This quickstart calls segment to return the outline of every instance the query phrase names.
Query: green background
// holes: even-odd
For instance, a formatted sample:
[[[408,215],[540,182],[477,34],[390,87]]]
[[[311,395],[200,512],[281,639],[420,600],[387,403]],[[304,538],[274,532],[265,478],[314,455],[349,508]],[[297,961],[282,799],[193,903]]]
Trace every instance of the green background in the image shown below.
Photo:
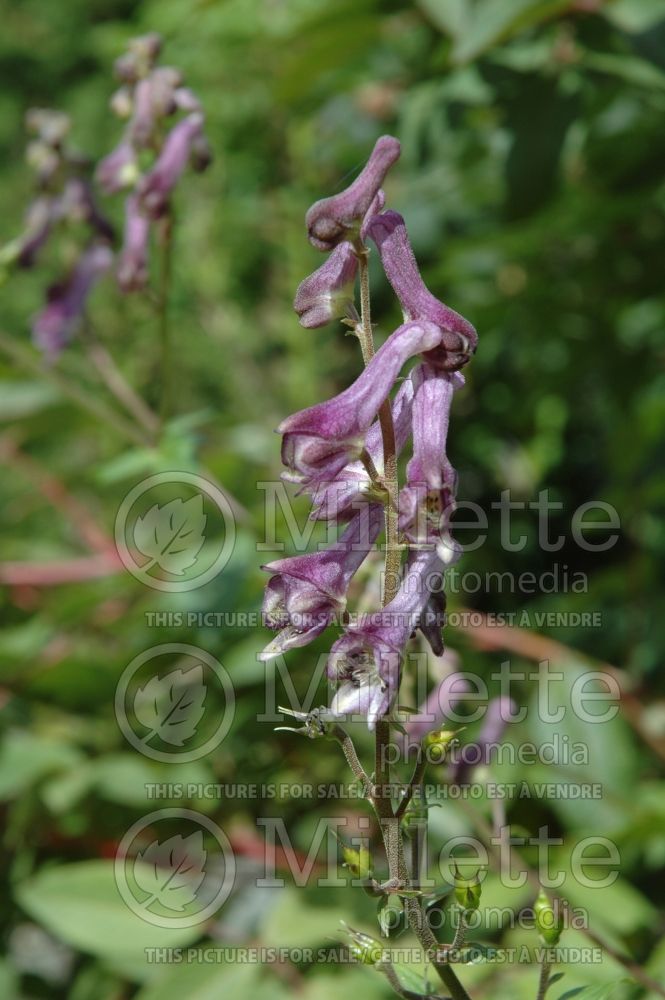
[[[32,183],[23,159],[25,111],[32,106],[59,106],[73,115],[75,143],[98,159],[117,142],[122,128],[108,111],[113,61],[133,35],[155,29],[165,37],[164,62],[179,66],[203,103],[215,162],[204,176],[186,175],[176,196],[176,254],[171,311],[177,391],[174,412],[157,448],[138,445],[73,404],[51,378],[0,357],[1,564],[84,557],[77,516],[44,487],[46,469],[111,538],[116,511],[131,487],[148,474],[177,468],[212,475],[243,505],[233,559],[223,574],[203,589],[172,597],[147,588],[123,571],[92,581],[47,588],[28,583],[2,586],[0,795],[5,829],[2,868],[3,997],[125,998],[300,996],[322,1000],[357,987],[367,999],[391,994],[374,970],[318,964],[149,964],[144,948],[212,939],[217,945],[333,946],[341,918],[372,931],[373,907],[358,889],[298,889],[254,890],[252,860],[261,844],[260,816],[283,816],[295,847],[306,853],[318,818],[331,814],[330,805],[296,799],[146,802],[146,782],[345,782],[343,761],[334,744],[304,740],[255,720],[264,705],[265,670],[255,659],[267,633],[243,628],[145,628],[148,611],[259,611],[262,586],[263,494],[254,484],[279,477],[279,441],[272,430],[286,414],[340,391],[358,373],[358,346],[337,327],[301,330],[290,304],[298,282],[322,261],[305,239],[303,216],[312,200],[340,189],[385,131],[398,136],[404,151],[387,184],[389,204],[403,213],[429,286],[476,325],[481,341],[453,414],[449,456],[460,474],[459,496],[487,508],[506,489],[527,502],[545,488],[563,506],[552,525],[567,541],[556,555],[539,550],[531,511],[516,515],[514,527],[529,537],[522,553],[503,551],[495,516],[487,543],[464,557],[463,572],[544,573],[554,561],[588,577],[588,592],[531,595],[487,590],[451,596],[450,607],[495,612],[587,611],[601,613],[601,626],[538,629],[565,646],[557,664],[566,674],[556,695],[565,703],[571,681],[589,661],[613,664],[636,697],[614,722],[591,734],[571,721],[559,728],[592,748],[582,781],[603,783],[601,802],[527,799],[507,807],[515,828],[532,836],[545,823],[566,841],[557,858],[566,866],[570,844],[598,832],[614,840],[621,853],[621,876],[610,889],[577,891],[599,937],[665,983],[662,901],[665,829],[662,557],[665,553],[663,452],[665,189],[665,12],[657,0],[421,0],[416,4],[371,0],[159,0],[134,4],[117,0],[7,0],[0,6],[0,217],[3,242],[18,233]],[[118,899],[110,863],[124,831],[151,809],[176,805],[208,813],[231,837],[245,879],[212,926],[179,935],[144,925]],[[196,644],[221,659],[237,687],[232,732],[214,754],[190,765],[158,764],[131,751],[115,723],[112,695],[125,665],[148,646],[170,641]],[[159,345],[153,310],[141,296],[121,298],[109,280],[95,292],[91,313],[98,334],[128,379],[156,407],[159,396]],[[30,321],[58,264],[49,256],[37,270],[17,274],[0,290],[2,333],[27,347]],[[622,520],[619,543],[603,554],[583,552],[571,538],[571,513],[591,498],[613,504]],[[461,973],[477,997],[534,997],[536,967],[481,964]],[[628,973],[610,958],[569,967],[553,998],[576,986],[616,985]],[[509,653],[479,649],[473,636],[450,628],[446,639],[466,669],[489,675]],[[115,405],[97,380],[80,342],[72,344],[54,370]],[[372,269],[377,340],[397,326],[399,313],[378,270]],[[432,811],[432,844],[473,829],[464,810],[451,805]],[[329,647],[332,632],[287,660],[297,690],[305,694],[315,658]],[[494,780],[575,782],[575,768],[492,769]],[[532,714],[507,739],[546,741],[553,733]],[[525,906],[533,896],[508,893],[490,879],[487,905]],[[483,937],[508,946],[536,945],[534,931],[508,930]],[[612,997],[657,997],[645,987],[618,985]],[[361,814],[362,806],[341,802],[331,812]],[[534,687],[525,681],[518,699],[527,705]],[[105,208],[120,223],[121,198]],[[294,505],[302,525],[308,508],[301,499]],[[562,944],[588,943],[572,930]],[[513,654],[516,670],[534,665]]]

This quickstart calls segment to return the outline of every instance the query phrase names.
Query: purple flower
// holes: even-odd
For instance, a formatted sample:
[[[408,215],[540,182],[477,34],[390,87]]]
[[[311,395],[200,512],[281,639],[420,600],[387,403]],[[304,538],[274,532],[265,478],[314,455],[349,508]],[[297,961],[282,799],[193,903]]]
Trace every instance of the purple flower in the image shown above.
[[[92,188],[89,182],[78,176],[68,179],[56,210],[58,218],[65,218],[75,221],[83,221],[98,235],[108,241],[112,241],[115,235],[113,227],[100,210],[95,200]]]
[[[133,104],[133,113],[128,130],[129,139],[138,148],[144,148],[150,145],[154,137],[157,125],[160,120],[174,113],[179,106],[176,94],[182,82],[182,76],[178,70],[169,66],[156,68],[145,78],[140,80],[134,89]],[[201,107],[197,106],[194,110],[199,112]]]
[[[332,481],[318,484],[312,491],[313,508],[310,514],[311,519],[338,520],[346,520],[353,511],[358,500],[371,496],[372,485],[368,471],[361,461],[354,461],[346,465]],[[408,377],[402,381],[392,403],[392,407],[396,452],[399,456],[407,441],[411,430],[411,410],[414,392],[412,378]],[[383,445],[380,425],[378,420],[371,425],[365,440],[365,449],[380,475],[383,471]]]
[[[268,660],[291,648],[304,646],[322,632],[345,609],[347,589],[352,578],[368,554],[381,531],[383,522],[382,506],[370,503],[357,513],[335,545],[325,551],[273,561],[262,568],[273,574],[266,587],[263,609],[264,618],[269,627],[281,630],[260,655],[261,660]]]
[[[337,716],[358,714],[366,717],[370,729],[374,729],[377,721],[388,712],[398,691],[403,651],[410,636],[417,625],[429,598],[429,593],[426,583],[428,577],[439,565],[438,555],[431,551],[420,551],[408,562],[397,596],[380,611],[372,614],[361,624],[350,626],[334,644],[328,660],[327,673],[330,679],[338,682],[339,686],[331,704],[331,711]]]
[[[33,266],[38,254],[49,238],[55,219],[56,200],[41,195],[29,207],[25,222],[25,231],[5,249],[11,262],[15,260],[19,267],[28,268]]]
[[[139,195],[142,205],[150,217],[154,219],[159,218],[167,208],[169,198],[172,191],[184,170],[188,162],[194,140],[200,136],[203,124],[203,115],[195,113],[184,118],[175,125],[168,134],[161,152],[155,164],[142,181],[139,188]]]
[[[317,328],[346,315],[354,300],[354,287],[358,264],[358,259],[351,244],[343,241],[332,252],[324,264],[302,282],[298,288],[294,302],[294,308],[300,319],[301,325],[306,328]]]
[[[445,373],[424,363],[415,370],[414,377],[416,387],[412,409],[413,455],[406,469],[406,484],[399,496],[399,528],[413,544],[438,544],[440,557],[444,563],[449,564],[459,559],[460,551],[445,531],[453,510],[456,487],[456,474],[446,456],[446,442],[452,398],[454,390],[465,383],[460,373]]]
[[[277,430],[283,434],[282,461],[291,471],[286,477],[306,487],[328,482],[333,479],[347,463],[360,457],[365,444],[365,437],[382,404],[387,398],[399,372],[408,359],[421,352],[431,350],[440,342],[441,332],[437,326],[426,323],[408,323],[398,328],[382,346],[355,382],[347,389],[332,399],[304,410],[286,419]]]
[[[146,286],[148,278],[148,250],[150,222],[142,213],[137,197],[134,195],[127,199],[125,209],[125,220],[124,241],[117,268],[117,279],[122,292],[129,292],[139,290]]]
[[[407,320],[426,320],[439,326],[443,333],[441,344],[433,353],[430,361],[447,370],[454,370],[466,364],[477,345],[477,335],[473,326],[464,318],[436,298],[426,287],[421,276],[411,247],[403,218],[397,212],[388,211],[369,220],[367,232],[377,245],[386,275],[398,297]]]
[[[113,256],[109,248],[102,244],[93,244],[84,251],[70,275],[65,281],[51,287],[48,292],[48,303],[33,322],[33,335],[36,342],[50,357],[55,357],[69,341],[76,325],[83,313],[89,293],[100,276],[111,267]]]
[[[375,208],[374,203],[388,170],[400,156],[400,144],[394,137],[384,136],[378,139],[366,165],[353,183],[339,194],[316,202],[307,212],[306,221],[310,242],[319,250],[329,251],[346,239],[352,241],[359,235],[362,222],[370,208]]]
[[[135,151],[131,143],[124,139],[118,146],[99,163],[96,173],[97,179],[103,191],[107,194],[113,194],[125,188],[132,186],[138,175],[138,168]]]

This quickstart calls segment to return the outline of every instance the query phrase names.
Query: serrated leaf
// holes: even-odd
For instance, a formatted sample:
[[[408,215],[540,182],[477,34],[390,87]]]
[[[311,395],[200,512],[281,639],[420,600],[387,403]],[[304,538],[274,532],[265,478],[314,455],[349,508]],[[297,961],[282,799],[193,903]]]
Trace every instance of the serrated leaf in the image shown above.
[[[175,669],[162,677],[158,676],[153,677],[141,688],[137,690],[134,700],[134,713],[138,721],[149,730],[149,734],[142,740],[147,743],[154,735],[172,746],[181,746],[195,734],[197,726],[203,715],[207,688],[203,680],[203,668],[201,664],[197,664],[186,671]]]
[[[156,839],[142,852],[138,852],[133,874],[139,888],[150,895],[150,901],[142,901],[142,905],[147,908],[153,901],[157,901],[170,910],[181,911],[195,901],[197,892],[205,876],[205,865],[207,853],[203,845],[203,832],[199,830],[184,838],[179,834],[172,837],[161,843]]]
[[[207,519],[203,506],[203,497],[199,494],[185,501],[179,497],[161,506],[156,504],[135,522],[133,533],[134,542],[138,550],[151,561],[142,570],[146,572],[155,565],[174,576],[180,576],[193,565],[204,543],[204,535]]]

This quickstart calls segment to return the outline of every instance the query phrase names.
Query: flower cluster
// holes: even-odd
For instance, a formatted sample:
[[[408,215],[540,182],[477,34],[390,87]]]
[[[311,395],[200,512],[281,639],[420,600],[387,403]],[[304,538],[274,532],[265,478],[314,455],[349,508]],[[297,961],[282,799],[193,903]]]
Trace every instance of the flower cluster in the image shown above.
[[[31,268],[39,261],[48,244],[56,243],[57,269],[63,273],[46,291],[46,304],[33,320],[32,331],[35,342],[51,358],[55,357],[70,340],[83,314],[88,297],[95,283],[112,266],[113,256],[110,247],[114,230],[98,208],[88,176],[89,161],[67,144],[72,121],[64,113],[47,109],[30,109],[26,119],[27,130],[34,136],[27,146],[27,160],[35,175],[36,194],[27,211],[23,232],[0,250],[0,265],[4,277],[11,267]]]
[[[376,246],[385,274],[399,300],[405,321],[388,337],[353,384],[333,398],[292,415],[280,424],[285,478],[313,497],[313,518],[349,523],[337,544],[325,551],[282,560],[263,567],[273,574],[266,589],[264,612],[267,624],[280,631],[263,653],[265,659],[314,639],[345,610],[350,581],[374,547],[381,530],[381,516],[389,504],[398,507],[399,545],[406,551],[396,595],[382,609],[348,625],[332,646],[327,665],[328,677],[338,685],[330,708],[335,718],[360,713],[371,728],[390,711],[399,686],[404,649],[416,628],[421,628],[436,655],[443,653],[441,633],[445,608],[443,570],[460,555],[448,532],[457,479],[445,453],[452,394],[465,383],[460,371],[475,350],[478,336],[469,322],[440,301],[424,286],[401,215],[385,209],[384,178],[401,153],[398,140],[387,135],[378,140],[368,162],[353,184],[336,196],[316,202],[305,216],[309,240],[318,249],[330,253],[326,263],[301,283],[293,304],[303,326],[313,329],[339,318],[359,332],[360,321],[354,303],[355,281],[370,238]],[[406,469],[406,483],[394,497],[384,481],[386,463],[381,415],[387,406],[391,409],[396,455],[412,440],[412,455]],[[413,358],[418,361],[400,382],[402,370]]]
[[[194,93],[183,84],[182,74],[176,68],[156,65],[161,48],[161,37],[155,33],[132,40],[126,53],[115,62],[115,73],[121,85],[111,99],[111,109],[127,122],[122,138],[116,148],[99,163],[96,177],[106,194],[126,192],[124,241],[117,267],[117,279],[123,292],[143,289],[148,282],[148,257],[151,224],[168,218],[172,192],[188,165],[199,171],[208,167],[212,154],[203,131],[204,117],[200,103]]]

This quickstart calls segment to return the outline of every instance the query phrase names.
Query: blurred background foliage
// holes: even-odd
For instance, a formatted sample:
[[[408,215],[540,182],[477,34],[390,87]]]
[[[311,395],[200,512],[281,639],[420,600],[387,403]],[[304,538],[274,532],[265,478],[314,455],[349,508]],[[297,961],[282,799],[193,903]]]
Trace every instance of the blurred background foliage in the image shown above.
[[[255,720],[265,705],[266,673],[255,657],[266,633],[238,628],[146,628],[146,612],[260,609],[264,495],[254,484],[279,477],[279,447],[272,430],[286,414],[342,389],[358,370],[358,347],[339,330],[302,331],[289,305],[298,282],[322,261],[304,238],[303,214],[312,201],[341,187],[384,131],[399,136],[404,152],[388,183],[389,204],[404,214],[430,288],[476,324],[481,343],[454,411],[450,457],[460,473],[459,497],[480,503],[490,514],[489,542],[464,556],[463,572],[544,573],[556,563],[589,576],[587,593],[510,593],[491,588],[450,596],[450,609],[468,606],[486,612],[601,611],[602,627],[540,628],[567,648],[560,702],[587,658],[616,665],[637,698],[630,711],[590,735],[568,714],[558,731],[592,745],[583,780],[603,783],[602,803],[524,800],[507,806],[510,820],[532,835],[545,823],[566,841],[556,857],[565,869],[575,840],[600,832],[619,843],[622,875],[610,890],[570,890],[603,940],[665,982],[662,899],[665,828],[662,562],[665,551],[665,479],[663,473],[665,258],[665,8],[655,0],[180,0],[3,0],[0,40],[1,241],[18,232],[31,187],[23,158],[25,110],[56,105],[73,115],[75,144],[98,159],[115,145],[121,128],[108,111],[112,62],[132,36],[152,29],[165,37],[164,61],[179,66],[204,104],[215,161],[204,177],[188,176],[179,191],[172,313],[178,378],[176,412],[157,447],[139,447],[77,408],[49,378],[0,360],[2,561],[40,563],[83,555],[75,513],[44,484],[45,469],[110,537],[120,500],[143,475],[166,469],[209,470],[243,506],[234,558],[224,574],[203,589],[172,597],[148,589],[121,570],[102,579],[54,587],[14,583],[0,588],[4,629],[0,642],[1,723],[0,784],[4,823],[1,993],[5,997],[137,998],[298,996],[324,1000],[356,985],[368,999],[390,995],[386,983],[371,970],[311,966],[157,965],[146,962],[144,948],[210,939],[219,944],[331,945],[341,917],[372,930],[372,906],[358,890],[280,889],[252,889],[261,842],[258,816],[283,816],[295,847],[306,854],[315,824],[331,805],[288,798],[146,801],[146,782],[346,781],[342,760],[332,744],[310,743]],[[231,836],[242,876],[237,892],[206,931],[159,931],[133,917],[116,894],[109,860],[132,822],[160,805],[187,805],[212,816]],[[236,684],[237,708],[232,732],[213,756],[189,765],[159,764],[138,756],[126,745],[113,717],[114,686],[128,662],[149,645],[190,641],[220,658]],[[97,332],[126,375],[153,405],[158,397],[158,347],[153,312],[142,298],[120,299],[110,279],[95,292],[92,311]],[[491,506],[508,487],[514,499],[533,500],[545,487],[561,506],[551,530],[567,539],[560,553],[540,551],[533,511],[515,514],[514,531],[529,536],[523,552],[503,551]],[[621,517],[621,540],[605,554],[583,552],[571,538],[572,511],[594,497],[615,505]],[[1,291],[3,333],[25,344],[48,277],[42,271],[17,274]],[[463,974],[479,997],[532,998],[536,991],[534,967],[481,964]],[[616,985],[628,972],[609,955],[601,964],[573,964],[560,987],[614,985],[616,998],[657,997],[645,985]],[[480,648],[471,633],[447,630],[464,668],[488,676],[508,654]],[[466,811],[447,803],[432,812],[432,846],[473,829]],[[495,780],[578,781],[574,767],[491,768]],[[105,396],[77,342],[59,360],[57,371]],[[316,656],[329,646],[328,636],[287,659],[296,690],[305,693]],[[395,304],[376,270],[374,315],[379,339],[399,322]],[[552,732],[532,714],[507,739],[551,740]],[[495,879],[485,893],[491,904],[525,906],[530,892],[505,892]],[[506,929],[484,935],[505,945],[535,944],[533,932]],[[358,816],[363,807],[346,802],[332,810]],[[568,932],[564,944],[589,944],[579,932]],[[525,681],[519,695],[528,704],[533,688]],[[106,204],[119,223],[120,202]]]

